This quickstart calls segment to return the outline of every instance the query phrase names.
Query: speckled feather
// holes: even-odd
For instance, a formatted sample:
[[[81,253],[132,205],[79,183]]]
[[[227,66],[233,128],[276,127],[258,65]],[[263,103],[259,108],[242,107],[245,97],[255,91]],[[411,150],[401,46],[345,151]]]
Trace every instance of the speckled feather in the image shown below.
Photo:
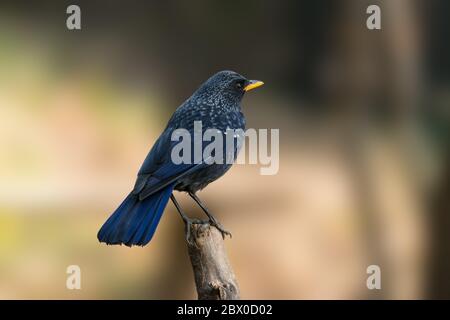
[[[242,90],[236,90],[235,85],[236,81],[247,81],[244,77],[232,71],[223,71],[216,74],[206,81],[201,87],[175,111],[168,123],[159,143],[167,146],[158,152],[151,150],[148,157],[154,157],[156,152],[160,155],[161,159],[160,161],[165,163],[170,161],[170,151],[173,144],[169,139],[173,130],[182,128],[193,132],[195,121],[202,121],[202,131],[204,132],[208,129],[219,129],[224,135],[227,129],[240,129],[245,130],[245,118],[242,112],[240,103],[244,94]],[[192,173],[179,178],[174,190],[194,192],[202,189],[221,176],[232,166],[226,163],[222,164],[213,164],[200,168]],[[139,176],[146,176],[156,172],[154,162],[148,163],[146,159],[139,173],[138,180],[142,180]],[[234,154],[238,155],[238,150],[234,150]]]

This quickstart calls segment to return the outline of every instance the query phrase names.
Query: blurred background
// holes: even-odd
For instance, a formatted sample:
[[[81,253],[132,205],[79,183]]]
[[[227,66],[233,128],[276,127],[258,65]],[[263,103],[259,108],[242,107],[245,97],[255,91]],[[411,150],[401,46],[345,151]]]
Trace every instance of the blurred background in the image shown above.
[[[450,76],[449,16],[450,2],[402,0],[390,1],[363,0],[243,1],[92,1],[1,1],[0,12],[0,299],[184,299],[197,298],[184,239],[183,223],[170,202],[152,242],[143,249],[101,245],[95,237],[99,228],[133,186],[137,169],[174,110],[209,76],[222,69],[232,69],[250,78],[263,80],[267,85],[244,98],[243,106],[249,128],[280,128],[280,170],[276,176],[261,176],[258,165],[235,165],[229,173],[202,192],[203,199],[233,236],[225,242],[244,299],[389,299],[450,298],[450,218],[449,214],[450,166],[449,156]],[[67,5],[78,4],[81,8],[82,31],[66,30]],[[73,264],[81,266],[81,290],[66,290],[66,267]],[[381,30],[366,29],[366,8],[373,3],[381,6]],[[368,290],[366,268],[373,263],[381,267],[382,290]],[[192,216],[201,214],[184,194],[181,203]]]

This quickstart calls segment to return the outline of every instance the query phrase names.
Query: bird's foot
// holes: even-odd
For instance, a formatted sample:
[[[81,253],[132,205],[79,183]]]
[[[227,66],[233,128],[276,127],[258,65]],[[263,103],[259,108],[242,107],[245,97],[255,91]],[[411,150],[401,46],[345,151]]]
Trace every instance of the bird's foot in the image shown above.
[[[212,226],[213,226],[221,232],[223,239],[225,239],[227,235],[231,238],[232,238],[232,234],[228,231],[215,219],[211,219],[207,222]]]
[[[192,228],[191,226],[194,224],[206,224],[210,222],[208,220],[204,220],[196,219],[185,218],[184,220],[183,218],[185,225],[185,239],[188,244],[192,245],[194,244],[192,240],[191,232]]]
[[[195,192],[189,192],[189,194],[194,200],[202,209],[208,217],[210,221],[206,222],[211,226],[215,226],[214,227],[221,232],[223,239],[225,239],[226,235],[230,236],[231,239],[232,235],[229,231],[225,230],[222,226],[216,219],[203,204],[200,200],[195,194]]]
[[[195,219],[185,218],[187,219],[183,219],[185,224],[185,238],[187,242],[191,245],[193,245],[192,237],[191,233],[193,224],[209,224],[209,225],[214,227],[221,232],[223,239],[225,239],[227,235],[231,238],[232,238],[232,234],[230,232],[223,228],[223,227],[218,221],[214,219],[206,220]]]

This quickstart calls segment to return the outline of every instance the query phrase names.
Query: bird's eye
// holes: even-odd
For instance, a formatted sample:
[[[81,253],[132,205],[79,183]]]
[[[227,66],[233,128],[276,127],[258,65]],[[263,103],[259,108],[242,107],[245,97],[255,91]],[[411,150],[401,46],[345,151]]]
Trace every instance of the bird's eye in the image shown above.
[[[238,82],[237,81],[236,86],[238,89],[242,89],[243,87],[243,83],[242,82]]]

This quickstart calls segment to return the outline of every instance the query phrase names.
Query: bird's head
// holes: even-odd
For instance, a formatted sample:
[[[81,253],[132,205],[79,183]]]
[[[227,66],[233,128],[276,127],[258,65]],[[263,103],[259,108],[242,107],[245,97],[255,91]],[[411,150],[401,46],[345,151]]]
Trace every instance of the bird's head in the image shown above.
[[[199,89],[199,93],[208,95],[211,97],[219,97],[232,100],[236,102],[240,102],[245,93],[255,88],[262,86],[264,83],[258,80],[249,80],[243,76],[233,71],[220,71],[209,78]]]

